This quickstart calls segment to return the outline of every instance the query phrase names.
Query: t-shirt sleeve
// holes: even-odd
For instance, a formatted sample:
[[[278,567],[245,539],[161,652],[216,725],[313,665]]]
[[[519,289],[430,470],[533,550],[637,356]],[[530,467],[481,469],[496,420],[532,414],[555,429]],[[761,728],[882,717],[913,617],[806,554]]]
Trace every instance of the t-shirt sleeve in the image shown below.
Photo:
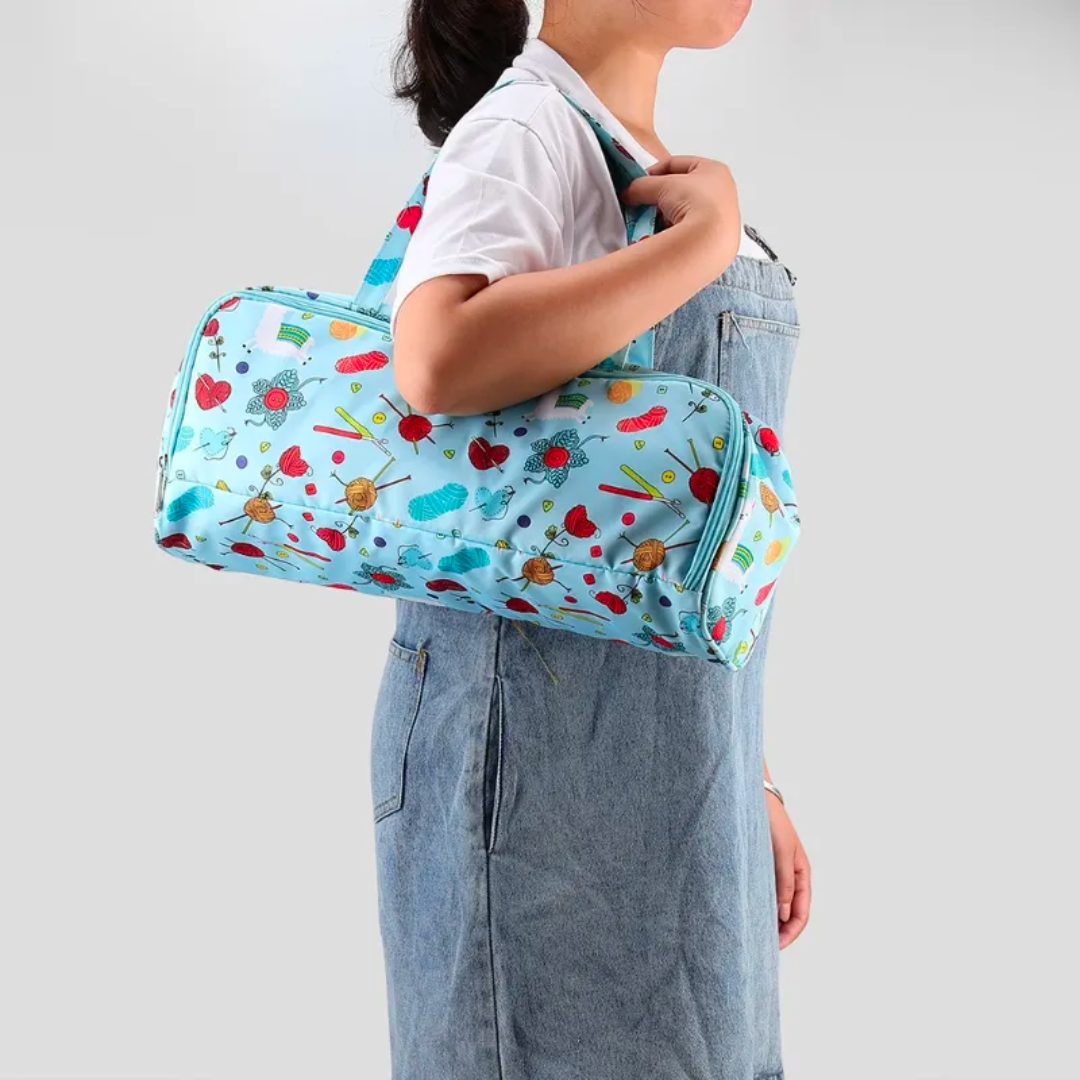
[[[429,179],[423,214],[408,247],[394,287],[391,314],[392,327],[402,300],[422,282],[447,274],[483,274],[491,283],[510,274],[564,266],[568,257],[564,228],[566,198],[564,184],[540,136],[529,126],[513,118],[473,118],[457,124],[438,155]]]

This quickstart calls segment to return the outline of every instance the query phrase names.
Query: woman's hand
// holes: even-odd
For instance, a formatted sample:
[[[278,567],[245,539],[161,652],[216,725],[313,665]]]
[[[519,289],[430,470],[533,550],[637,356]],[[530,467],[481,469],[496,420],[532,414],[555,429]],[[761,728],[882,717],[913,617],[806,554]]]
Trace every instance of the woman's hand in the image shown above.
[[[632,181],[622,193],[623,201],[631,205],[654,204],[669,224],[677,225],[683,222],[712,233],[715,241],[718,274],[736,257],[741,239],[741,219],[736,186],[728,165],[715,160],[692,156],[674,156],[657,162],[646,171],[650,174]]]
[[[801,933],[808,921],[811,900],[810,867],[806,853],[783,804],[771,793],[766,792],[770,830],[774,856],[778,910],[779,944],[781,949],[791,944]]]

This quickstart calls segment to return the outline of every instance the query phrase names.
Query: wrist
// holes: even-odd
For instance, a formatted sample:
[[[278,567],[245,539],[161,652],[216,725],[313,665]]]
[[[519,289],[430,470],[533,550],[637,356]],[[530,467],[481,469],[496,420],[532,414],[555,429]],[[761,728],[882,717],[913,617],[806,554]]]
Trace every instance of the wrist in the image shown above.
[[[686,242],[699,263],[706,283],[719,276],[731,263],[738,253],[741,225],[736,221],[733,228],[731,220],[718,214],[687,214],[674,229],[685,229]]]

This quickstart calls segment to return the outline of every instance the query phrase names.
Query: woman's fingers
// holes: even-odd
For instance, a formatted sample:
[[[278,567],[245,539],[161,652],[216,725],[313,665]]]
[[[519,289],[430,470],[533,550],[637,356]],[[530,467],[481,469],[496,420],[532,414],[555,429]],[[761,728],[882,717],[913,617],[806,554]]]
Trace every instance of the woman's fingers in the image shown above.
[[[779,945],[781,949],[789,945],[800,935],[807,925],[810,911],[811,897],[810,868],[805,851],[799,843],[794,853],[793,864],[794,887],[788,920],[783,920],[780,929],[780,940]]]
[[[664,181],[661,177],[644,176],[635,179],[622,190],[622,200],[629,205],[655,205],[658,201],[664,185]]]
[[[647,168],[647,172],[652,176],[666,175],[674,173],[687,173],[692,171],[700,164],[703,159],[697,156],[687,155],[678,155],[659,160]]]
[[[790,919],[796,884],[794,854],[794,849],[785,847],[785,851],[774,851],[778,916],[780,923],[785,923]]]

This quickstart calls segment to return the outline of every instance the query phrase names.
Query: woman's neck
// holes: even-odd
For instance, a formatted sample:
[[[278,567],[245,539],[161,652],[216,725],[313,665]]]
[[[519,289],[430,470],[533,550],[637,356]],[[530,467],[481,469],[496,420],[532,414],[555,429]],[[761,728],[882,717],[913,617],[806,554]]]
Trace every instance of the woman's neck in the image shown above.
[[[658,158],[668,157],[668,152],[655,132],[654,118],[658,79],[666,53],[643,49],[639,44],[615,39],[608,33],[596,31],[562,10],[557,23],[546,18],[537,36],[562,56],[577,72],[601,101],[626,128],[639,144]]]

